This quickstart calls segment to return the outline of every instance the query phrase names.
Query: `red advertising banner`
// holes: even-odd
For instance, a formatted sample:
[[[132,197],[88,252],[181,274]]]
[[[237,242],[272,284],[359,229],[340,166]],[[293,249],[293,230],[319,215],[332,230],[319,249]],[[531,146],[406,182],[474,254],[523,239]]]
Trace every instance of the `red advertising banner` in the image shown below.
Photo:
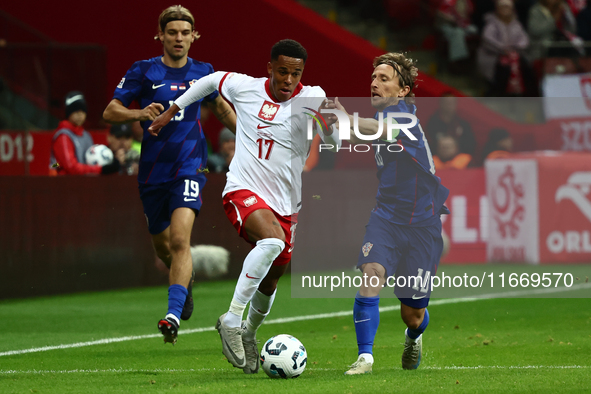
[[[463,170],[442,170],[435,172],[450,191],[446,204],[451,211],[451,215],[442,215],[443,231],[450,242],[449,252],[441,261],[451,263],[482,263],[486,261],[486,243],[488,236],[488,204],[486,195],[484,169],[480,168]]]
[[[18,131],[5,131],[0,133],[0,175],[49,175],[49,167],[52,138],[55,132],[51,131],[28,132]],[[95,131],[90,133],[92,136],[95,144],[107,144],[107,131]]]
[[[540,263],[560,261],[571,262],[591,262],[591,154],[579,153],[572,153],[552,156],[543,156],[538,159],[539,182],[540,232]]]
[[[554,148],[560,149],[566,151],[591,151],[591,118],[587,117],[588,118],[577,118],[557,120],[551,121],[551,124],[556,124],[555,129],[561,131],[558,133],[560,136],[560,141]]]
[[[487,257],[489,261],[525,261],[533,264],[562,262],[567,263],[591,263],[591,154],[579,152],[538,152],[529,154],[516,154],[510,158],[490,161],[486,162],[487,193],[490,203],[490,234],[487,247]]]
[[[35,160],[35,155],[33,151],[35,144],[34,138],[31,133],[15,132],[2,132],[0,135],[0,175],[25,175],[27,172],[26,167],[31,165]],[[46,170],[48,173],[49,159],[49,154],[48,156]],[[51,141],[51,134],[47,133],[49,136],[49,141]]]

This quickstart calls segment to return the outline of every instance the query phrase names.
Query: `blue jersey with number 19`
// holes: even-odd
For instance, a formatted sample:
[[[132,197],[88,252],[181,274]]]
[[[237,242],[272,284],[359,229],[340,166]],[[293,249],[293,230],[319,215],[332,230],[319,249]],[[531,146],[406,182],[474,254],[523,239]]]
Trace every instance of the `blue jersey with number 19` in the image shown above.
[[[180,177],[190,177],[205,168],[207,160],[207,144],[200,123],[200,111],[201,99],[178,113],[167,126],[162,129],[157,137],[151,136],[147,130],[152,122],[146,121],[141,123],[144,130],[139,168],[138,180],[139,184],[158,184],[174,180]],[[213,67],[208,63],[199,62],[189,58],[186,65],[181,68],[171,68],[162,63],[161,57],[156,57],[151,59],[137,62],[130,68],[115,90],[113,98],[119,100],[126,107],[136,100],[142,109],[154,102],[162,104],[165,110],[197,80],[214,72]],[[211,102],[219,95],[216,91],[203,99]]]

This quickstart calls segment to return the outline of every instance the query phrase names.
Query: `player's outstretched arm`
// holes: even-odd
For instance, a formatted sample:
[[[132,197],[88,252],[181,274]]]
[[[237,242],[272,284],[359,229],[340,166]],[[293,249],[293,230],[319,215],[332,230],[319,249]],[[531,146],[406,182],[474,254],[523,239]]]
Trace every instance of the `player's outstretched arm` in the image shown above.
[[[374,136],[379,127],[379,123],[377,120],[370,118],[362,118],[358,117],[358,129],[361,134]],[[381,135],[377,136],[376,139],[387,139],[387,127],[385,122],[383,126],[383,131]],[[354,118],[350,117],[351,121],[351,125],[353,126],[353,119]]]
[[[332,134],[332,130],[331,126],[337,122],[338,118],[334,114],[328,113],[324,113],[323,117],[325,120],[328,127],[328,130],[323,125],[322,129],[323,133],[327,136]],[[323,109],[336,109],[336,105],[334,101],[328,99],[324,99],[318,109],[321,114]]]
[[[318,109],[318,110],[322,115],[326,123],[326,128],[323,121],[321,124],[321,128],[318,132],[321,138],[325,144],[332,145],[331,151],[337,152],[341,146],[341,142],[340,137],[338,132],[335,132],[333,125],[337,122],[338,119],[336,115],[329,113],[323,113],[322,110],[325,109],[337,109],[334,101],[325,98]]]
[[[115,124],[127,123],[135,121],[153,121],[164,109],[163,105],[159,103],[152,103],[141,110],[137,109],[130,109],[126,107],[117,99],[113,99],[108,105],[103,113],[103,117],[108,123]]]
[[[158,136],[161,129],[167,125],[180,110],[178,106],[174,103],[169,107],[170,108],[155,118],[151,125],[149,126],[148,131],[152,136]]]
[[[172,118],[177,112],[185,108],[191,104],[201,99],[214,92],[218,87],[221,80],[228,73],[224,72],[215,72],[204,77],[194,82],[191,86],[185,93],[175,100],[174,104],[171,105],[169,109],[156,118],[148,130],[151,135],[157,136],[160,131]]]
[[[349,143],[354,144],[358,144],[363,143],[363,141],[356,137],[356,136],[353,131],[353,116],[349,115],[347,111],[337,98],[336,96],[334,101],[336,109],[337,109],[345,113],[349,119],[350,129],[350,136]]]
[[[228,72],[217,71],[204,77],[193,83],[189,89],[181,96],[175,100],[175,104],[182,110],[191,104],[203,98],[212,93],[218,88],[221,81]]]
[[[218,95],[214,101],[208,103],[209,108],[221,123],[235,134],[236,132],[236,114],[232,108],[222,97]]]
[[[374,119],[370,118],[361,118],[359,116],[357,120],[358,124],[358,130],[360,134],[367,135],[375,136],[376,132],[380,126],[378,121]],[[336,97],[335,102],[336,108],[343,112],[345,112],[349,118],[351,137],[350,142],[353,144],[358,144],[367,143],[367,141],[362,140],[357,137],[353,129],[354,127],[354,118],[352,115],[348,114],[346,110]],[[376,137],[376,139],[387,139],[387,128],[385,123],[383,126],[383,131],[381,135]]]

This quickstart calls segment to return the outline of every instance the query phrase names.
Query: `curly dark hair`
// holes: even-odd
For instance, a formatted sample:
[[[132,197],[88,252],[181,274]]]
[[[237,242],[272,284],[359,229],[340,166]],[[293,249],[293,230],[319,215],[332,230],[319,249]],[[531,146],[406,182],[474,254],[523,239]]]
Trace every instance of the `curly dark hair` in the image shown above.
[[[278,60],[278,57],[282,55],[285,56],[299,59],[303,59],[304,65],[308,57],[306,49],[298,42],[294,40],[289,39],[285,39],[280,41],[273,45],[271,52],[271,60]]]

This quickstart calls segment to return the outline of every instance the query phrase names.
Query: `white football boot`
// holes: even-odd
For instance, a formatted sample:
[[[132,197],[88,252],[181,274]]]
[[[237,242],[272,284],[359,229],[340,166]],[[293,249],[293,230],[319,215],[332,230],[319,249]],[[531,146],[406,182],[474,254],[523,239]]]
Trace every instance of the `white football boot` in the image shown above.
[[[402,356],[402,365],[403,369],[408,370],[416,369],[420,366],[422,351],[422,334],[415,340],[409,338],[405,330],[405,336],[406,338],[404,346],[404,350]]]
[[[242,340],[245,355],[246,363],[242,371],[246,374],[254,374],[258,373],[259,368],[260,364],[260,357],[258,349],[258,345],[259,341],[256,340],[256,335],[253,339],[248,339],[243,335],[246,330],[246,321],[242,321],[242,325],[241,327],[243,331]]]
[[[351,365],[349,370],[343,374],[347,375],[368,374],[372,372],[372,365],[374,364],[365,360],[364,356],[360,355],[355,363]]]
[[[246,365],[245,354],[242,339],[242,328],[238,327],[234,328],[226,326],[223,322],[226,313],[221,315],[217,322],[216,327],[221,339],[223,348],[222,351],[230,363],[237,368],[244,368]]]

